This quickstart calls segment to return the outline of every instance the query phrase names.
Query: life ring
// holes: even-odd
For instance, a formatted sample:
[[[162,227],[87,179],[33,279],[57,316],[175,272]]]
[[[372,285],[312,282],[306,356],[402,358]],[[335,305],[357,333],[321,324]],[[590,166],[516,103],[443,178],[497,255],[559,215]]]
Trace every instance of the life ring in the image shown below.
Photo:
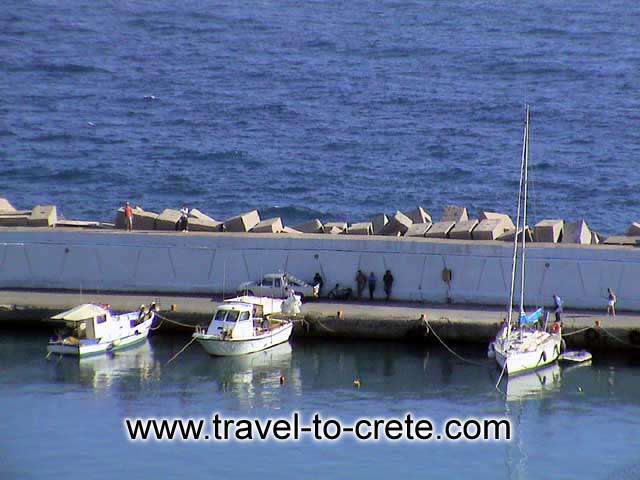
[[[560,324],[557,322],[555,322],[552,324],[551,331],[553,334],[558,334],[560,331]]]

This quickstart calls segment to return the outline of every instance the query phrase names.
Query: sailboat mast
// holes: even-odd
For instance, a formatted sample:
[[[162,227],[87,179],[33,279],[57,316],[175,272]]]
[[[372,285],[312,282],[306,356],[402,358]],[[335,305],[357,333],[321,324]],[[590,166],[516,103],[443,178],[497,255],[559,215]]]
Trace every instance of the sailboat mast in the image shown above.
[[[515,283],[517,259],[518,233],[520,229],[521,209],[521,205],[523,189],[523,181],[526,151],[527,129],[527,125],[525,121],[525,127],[523,137],[522,157],[521,162],[519,186],[516,222],[516,229],[514,237],[512,263],[511,280],[509,300],[508,311],[508,322],[507,339],[510,335],[513,307],[515,292]]]
[[[530,140],[530,135],[529,131],[530,127],[530,109],[528,104],[526,110],[525,143],[524,168],[524,172],[523,217],[522,249],[521,256],[521,274],[520,297],[520,313],[524,312],[525,273],[526,240],[525,230],[527,225],[527,210],[528,188],[528,168]]]

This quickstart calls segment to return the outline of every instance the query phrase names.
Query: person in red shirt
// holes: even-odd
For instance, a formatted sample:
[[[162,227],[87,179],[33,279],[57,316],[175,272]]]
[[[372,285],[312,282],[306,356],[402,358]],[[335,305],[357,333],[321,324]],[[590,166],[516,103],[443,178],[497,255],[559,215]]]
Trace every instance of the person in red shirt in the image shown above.
[[[127,231],[132,231],[133,229],[133,212],[129,202],[126,202],[124,207],[125,225]]]

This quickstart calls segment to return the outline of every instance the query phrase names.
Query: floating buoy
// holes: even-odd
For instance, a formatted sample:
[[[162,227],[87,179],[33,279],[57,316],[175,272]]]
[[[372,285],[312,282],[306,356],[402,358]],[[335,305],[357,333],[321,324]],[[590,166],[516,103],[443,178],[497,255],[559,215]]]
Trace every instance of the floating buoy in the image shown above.
[[[280,385],[283,385],[285,382],[286,381],[286,377],[283,375],[282,374],[279,378]]]
[[[353,386],[356,388],[360,388],[361,384],[360,380],[357,377],[353,382]]]

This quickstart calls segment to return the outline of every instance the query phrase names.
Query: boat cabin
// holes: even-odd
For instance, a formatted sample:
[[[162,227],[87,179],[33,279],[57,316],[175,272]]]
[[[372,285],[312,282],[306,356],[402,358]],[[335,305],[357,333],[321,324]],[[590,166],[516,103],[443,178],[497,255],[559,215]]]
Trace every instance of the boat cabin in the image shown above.
[[[239,302],[228,302],[220,305],[216,311],[207,331],[207,335],[218,335],[229,336],[229,338],[248,338],[254,336],[256,328],[260,328],[263,321],[263,307],[262,305]]]
[[[63,323],[68,330],[69,335],[79,340],[90,339],[99,339],[105,336],[109,333],[111,315],[109,310],[103,306],[92,304],[83,304],[72,309],[51,317],[52,322]]]

